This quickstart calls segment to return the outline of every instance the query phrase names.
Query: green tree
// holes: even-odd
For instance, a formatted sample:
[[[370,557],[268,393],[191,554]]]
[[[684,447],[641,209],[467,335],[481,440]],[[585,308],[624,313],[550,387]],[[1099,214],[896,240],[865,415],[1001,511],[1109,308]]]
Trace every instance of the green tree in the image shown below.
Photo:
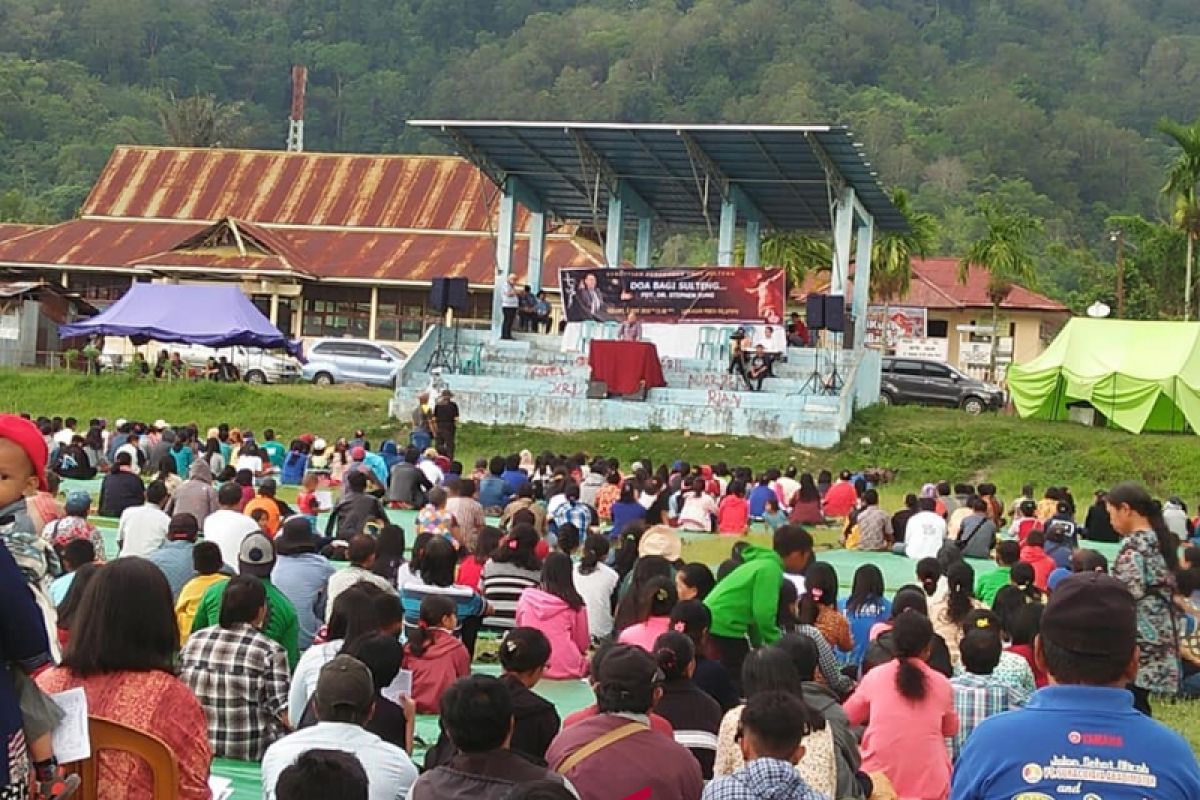
[[[996,371],[999,307],[1016,283],[1031,287],[1036,284],[1034,252],[1034,237],[1042,231],[1041,223],[1026,212],[1005,207],[988,198],[980,202],[980,213],[986,226],[983,236],[970,244],[958,265],[959,283],[966,284],[972,267],[979,267],[988,273],[987,295],[992,306],[991,324],[992,340],[989,369],[991,377],[995,379]]]
[[[1200,119],[1187,126],[1165,118],[1156,125],[1159,131],[1172,139],[1178,149],[1175,160],[1168,169],[1167,180],[1162,190],[1173,202],[1172,220],[1187,236],[1187,245],[1185,261],[1184,320],[1190,320],[1192,311],[1191,300],[1193,288],[1193,265],[1196,240],[1200,237],[1200,158]]]
[[[883,301],[885,307],[882,345],[886,352],[890,344],[887,340],[888,325],[886,321],[889,316],[891,302],[907,294],[911,281],[913,257],[926,258],[933,252],[939,237],[937,220],[932,214],[913,209],[908,191],[897,188],[891,194],[893,203],[908,222],[909,230],[905,232],[885,232],[878,236],[872,248],[872,258],[870,284],[871,295],[874,299]]]
[[[830,270],[832,266],[832,245],[828,239],[799,233],[781,232],[764,237],[761,246],[761,262],[765,265],[781,267],[786,270],[789,285],[800,288],[811,273]]]
[[[209,147],[234,146],[240,134],[241,124],[241,103],[222,103],[212,94],[196,95],[180,99],[171,93],[159,109],[160,122],[169,144],[179,147]]]

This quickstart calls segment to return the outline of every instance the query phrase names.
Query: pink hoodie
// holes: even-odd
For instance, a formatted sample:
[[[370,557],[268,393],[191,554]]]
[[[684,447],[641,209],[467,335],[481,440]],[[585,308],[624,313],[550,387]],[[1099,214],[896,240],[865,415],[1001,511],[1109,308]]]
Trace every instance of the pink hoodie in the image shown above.
[[[573,611],[562,598],[536,588],[528,588],[522,593],[516,609],[515,624],[519,627],[533,627],[543,631],[551,645],[551,656],[543,676],[552,679],[580,678],[588,673],[587,653],[590,643],[590,638],[586,605]]]

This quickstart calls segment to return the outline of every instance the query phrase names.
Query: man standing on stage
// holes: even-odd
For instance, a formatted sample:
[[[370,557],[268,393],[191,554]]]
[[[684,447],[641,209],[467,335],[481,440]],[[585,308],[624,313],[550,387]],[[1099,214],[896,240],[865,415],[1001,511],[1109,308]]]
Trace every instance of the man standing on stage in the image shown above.
[[[503,322],[502,326],[501,339],[508,340],[513,340],[513,330],[520,302],[520,291],[517,286],[517,280],[515,274],[510,273],[507,278],[507,282],[503,290],[502,305]]]
[[[642,338],[642,326],[638,318],[636,310],[630,309],[625,320],[620,326],[618,330],[618,339],[622,341],[640,341]]]

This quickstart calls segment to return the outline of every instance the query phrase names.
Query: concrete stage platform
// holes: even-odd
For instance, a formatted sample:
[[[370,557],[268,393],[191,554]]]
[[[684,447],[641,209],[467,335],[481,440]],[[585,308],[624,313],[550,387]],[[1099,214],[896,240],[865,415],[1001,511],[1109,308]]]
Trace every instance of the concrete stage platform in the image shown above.
[[[606,430],[672,430],[789,440],[813,448],[835,447],[856,409],[878,401],[880,381],[880,359],[877,350],[839,350],[836,365],[846,385],[835,395],[816,394],[804,387],[815,368],[824,377],[833,369],[833,350],[789,348],[786,363],[776,363],[776,377],[765,380],[763,392],[740,391],[724,360],[662,358],[662,366],[668,387],[650,390],[645,401],[587,398],[590,371],[586,353],[563,351],[561,337],[518,333],[515,340],[492,342],[487,331],[458,330],[455,352],[460,369],[443,369],[445,382],[455,394],[464,422],[503,424],[567,431]],[[438,348],[437,328],[430,329],[404,366],[390,410],[393,416],[407,422],[417,393],[431,384],[430,366]],[[454,333],[445,330],[442,342],[450,342]]]

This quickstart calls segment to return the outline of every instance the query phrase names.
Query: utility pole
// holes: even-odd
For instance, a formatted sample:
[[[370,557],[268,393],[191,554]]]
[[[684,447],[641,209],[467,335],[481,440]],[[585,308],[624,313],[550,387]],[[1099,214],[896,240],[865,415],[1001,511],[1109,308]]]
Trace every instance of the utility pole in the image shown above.
[[[1117,318],[1123,319],[1125,315],[1125,288],[1124,284],[1125,272],[1125,234],[1122,228],[1110,233],[1111,240],[1116,244],[1116,284]]]

